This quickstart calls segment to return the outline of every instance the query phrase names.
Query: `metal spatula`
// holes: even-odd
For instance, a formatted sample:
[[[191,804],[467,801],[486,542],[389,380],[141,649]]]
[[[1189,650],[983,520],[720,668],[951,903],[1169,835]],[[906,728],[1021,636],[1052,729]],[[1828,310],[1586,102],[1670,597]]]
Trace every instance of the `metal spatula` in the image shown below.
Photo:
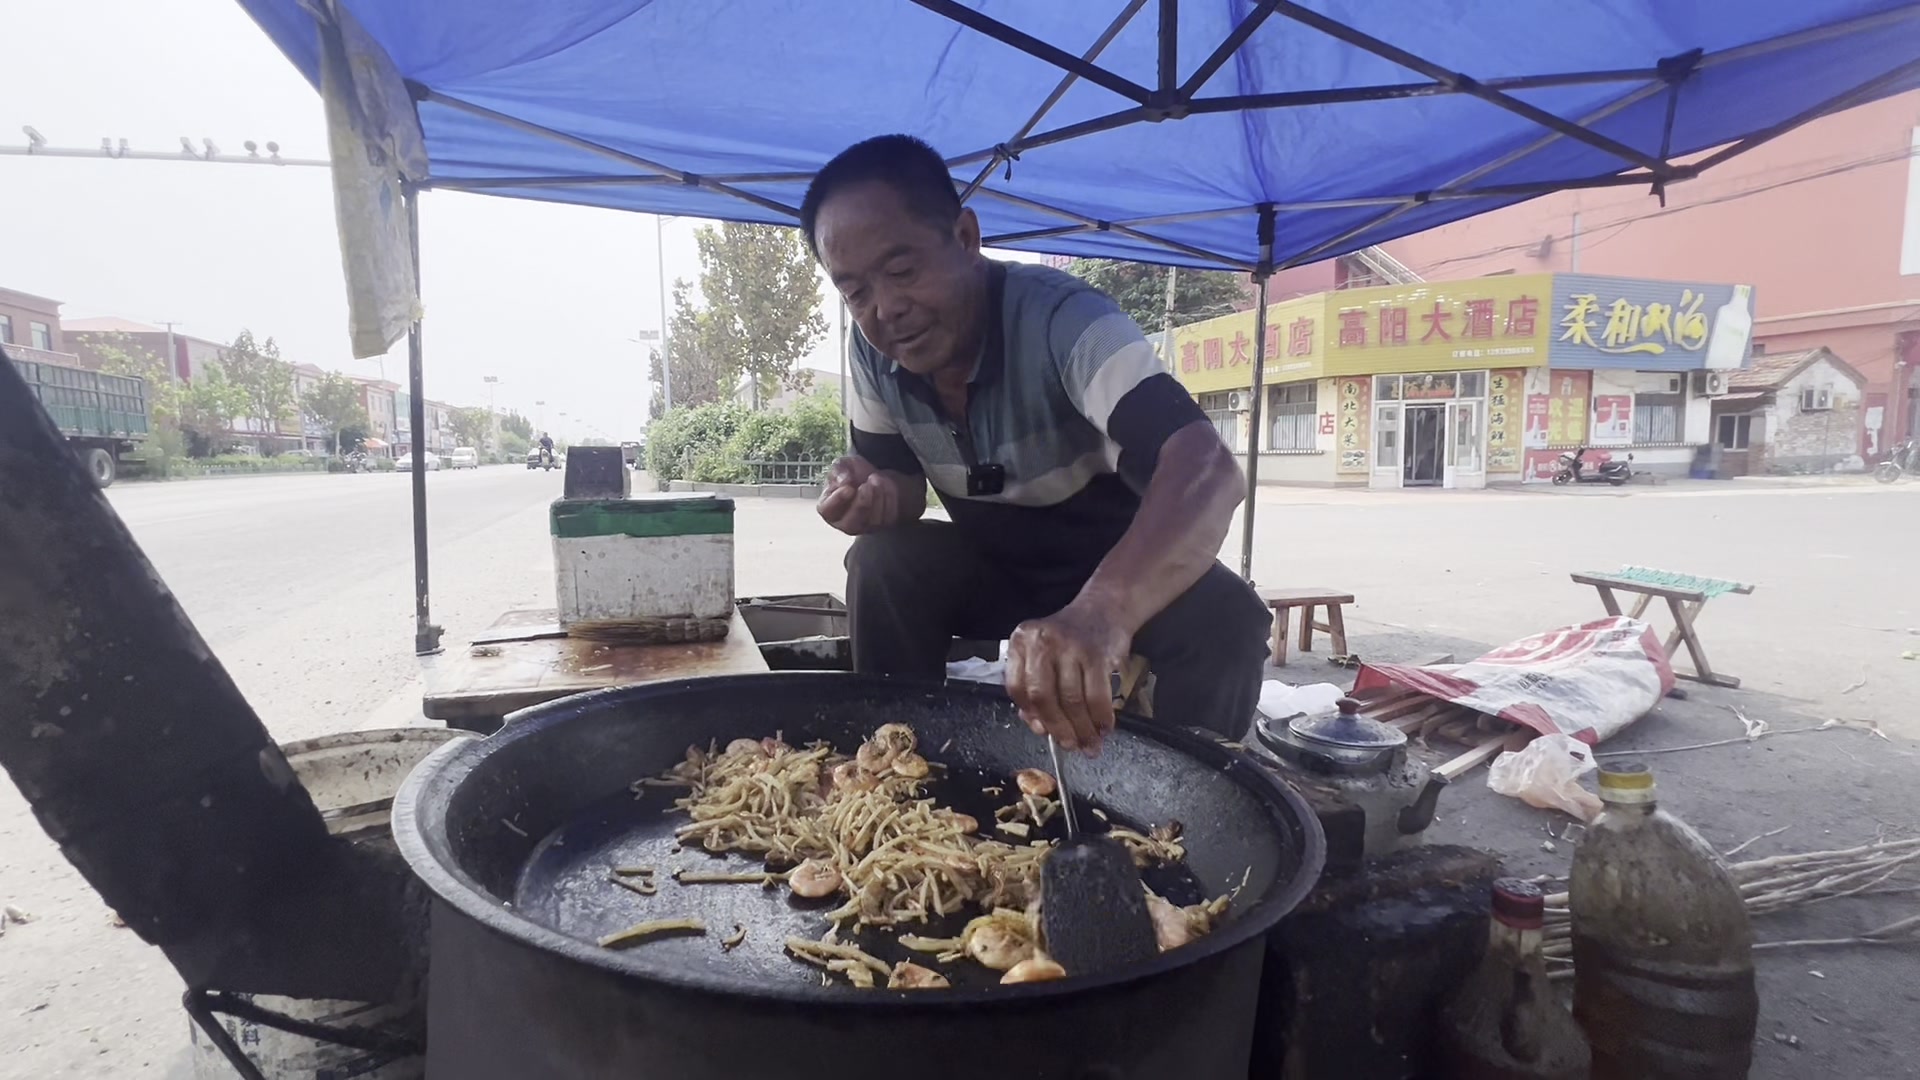
[[[1082,835],[1056,741],[1049,735],[1048,749],[1067,836],[1043,861],[1041,877],[1041,923],[1047,951],[1070,976],[1092,974],[1153,957],[1159,950],[1139,871],[1129,851],[1118,841],[1106,836]],[[1116,689],[1117,698],[1127,696]]]

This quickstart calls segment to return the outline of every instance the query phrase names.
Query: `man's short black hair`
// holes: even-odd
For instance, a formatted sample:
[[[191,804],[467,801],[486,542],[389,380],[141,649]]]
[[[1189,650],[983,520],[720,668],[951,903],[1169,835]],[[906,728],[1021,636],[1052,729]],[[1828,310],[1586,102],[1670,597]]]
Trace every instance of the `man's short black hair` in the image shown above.
[[[883,182],[901,195],[911,213],[939,229],[950,229],[960,216],[962,204],[943,159],[929,144],[908,134],[890,134],[867,139],[839,153],[813,177],[800,207],[801,226],[815,257],[819,257],[815,227],[822,202],[837,190],[867,182]]]

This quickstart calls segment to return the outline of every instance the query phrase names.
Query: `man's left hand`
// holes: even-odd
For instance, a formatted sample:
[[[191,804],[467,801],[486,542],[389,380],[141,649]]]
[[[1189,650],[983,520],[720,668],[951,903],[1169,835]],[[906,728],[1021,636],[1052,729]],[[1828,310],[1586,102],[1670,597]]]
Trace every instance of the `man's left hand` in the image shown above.
[[[1024,719],[1036,734],[1052,734],[1062,747],[1096,753],[1102,740],[1115,726],[1110,675],[1121,667],[1131,648],[1131,636],[1116,619],[1079,599],[1054,615],[1021,623],[1010,637],[1005,685]]]

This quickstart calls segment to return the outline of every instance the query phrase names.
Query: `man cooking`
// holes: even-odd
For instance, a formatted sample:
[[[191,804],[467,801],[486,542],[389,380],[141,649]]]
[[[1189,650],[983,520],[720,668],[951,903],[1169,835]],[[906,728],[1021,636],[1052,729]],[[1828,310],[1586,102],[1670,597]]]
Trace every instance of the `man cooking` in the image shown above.
[[[849,411],[853,452],[833,465],[817,508],[825,521],[856,539],[847,558],[850,629],[856,671],[940,679],[952,638],[1009,639],[1006,686],[1030,728],[1091,753],[1114,724],[1109,676],[1138,653],[1155,673],[1155,718],[1239,736],[1252,717],[1258,696],[1269,615],[1250,587],[1215,560],[1244,487],[1238,465],[1192,397],[1161,367],[1138,327],[1110,298],[1073,276],[1037,265],[998,263],[982,256],[980,222],[960,201],[940,155],[916,138],[890,134],[853,145],[816,174],[800,209],[804,234],[854,316]],[[952,522],[922,521],[929,482]]]

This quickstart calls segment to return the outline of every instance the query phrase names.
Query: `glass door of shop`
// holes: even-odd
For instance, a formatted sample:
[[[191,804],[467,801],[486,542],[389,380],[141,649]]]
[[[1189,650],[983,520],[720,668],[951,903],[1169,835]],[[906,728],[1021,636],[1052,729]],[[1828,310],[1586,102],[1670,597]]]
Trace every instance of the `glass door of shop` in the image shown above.
[[[1369,486],[1376,489],[1400,487],[1402,482],[1402,451],[1400,433],[1402,406],[1396,400],[1375,405],[1373,416],[1373,468]]]
[[[1448,430],[1447,487],[1473,489],[1485,487],[1483,407],[1480,401],[1457,401],[1449,407]]]
[[[1445,481],[1445,467],[1448,451],[1446,435],[1448,405],[1443,404],[1406,404],[1405,409],[1405,434],[1402,465],[1402,484],[1407,487],[1440,486]]]

